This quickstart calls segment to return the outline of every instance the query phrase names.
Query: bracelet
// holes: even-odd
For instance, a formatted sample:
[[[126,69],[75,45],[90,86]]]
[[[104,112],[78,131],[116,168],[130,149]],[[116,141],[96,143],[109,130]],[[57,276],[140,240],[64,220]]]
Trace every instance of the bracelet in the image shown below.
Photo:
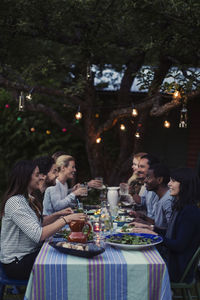
[[[60,219],[63,219],[65,222],[65,224],[68,224],[65,218],[63,217],[65,216],[61,216]]]

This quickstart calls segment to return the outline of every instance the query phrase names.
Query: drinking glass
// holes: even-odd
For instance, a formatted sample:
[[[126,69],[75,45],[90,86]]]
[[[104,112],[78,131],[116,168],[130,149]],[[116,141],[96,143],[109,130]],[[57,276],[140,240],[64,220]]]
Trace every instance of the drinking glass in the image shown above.
[[[120,195],[128,195],[129,193],[129,185],[126,183],[120,183]]]
[[[96,177],[93,179],[100,181],[101,183],[101,187],[98,189],[102,189],[103,187],[103,177]]]

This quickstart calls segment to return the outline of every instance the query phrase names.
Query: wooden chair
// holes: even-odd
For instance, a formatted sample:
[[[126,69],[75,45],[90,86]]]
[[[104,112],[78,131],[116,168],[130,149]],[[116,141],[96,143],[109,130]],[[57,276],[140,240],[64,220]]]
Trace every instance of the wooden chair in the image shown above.
[[[7,286],[15,286],[13,287],[22,286],[26,286],[28,282],[28,280],[21,280],[9,279],[6,275],[3,269],[2,263],[0,261],[0,300],[3,300],[4,293],[6,285]]]
[[[173,291],[173,299],[179,299],[190,300],[195,299],[200,300],[200,282],[197,281],[197,269],[199,261],[200,255],[200,247],[199,247],[188,264],[179,282],[175,283],[176,282],[171,282],[171,287]],[[191,268],[194,268],[195,276],[192,281],[191,283],[186,283],[185,280],[186,277]],[[196,291],[196,297],[192,296],[192,292],[193,292]],[[179,291],[179,294],[176,293]]]

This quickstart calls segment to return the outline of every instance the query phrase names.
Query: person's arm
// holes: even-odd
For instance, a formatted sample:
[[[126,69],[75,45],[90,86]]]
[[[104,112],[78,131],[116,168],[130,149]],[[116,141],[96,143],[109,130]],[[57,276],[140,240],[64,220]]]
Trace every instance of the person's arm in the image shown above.
[[[44,215],[43,217],[43,221],[42,225],[45,226],[52,223],[62,216],[65,216],[74,212],[73,211],[71,208],[67,208],[62,210],[61,210],[50,215]]]
[[[75,214],[71,214],[66,216],[62,216],[54,222],[50,224],[43,227],[42,228],[42,233],[40,239],[40,241],[44,241],[45,239],[50,237],[51,236],[67,224],[68,224],[72,221],[84,220],[85,222],[87,216],[82,213],[77,213]]]

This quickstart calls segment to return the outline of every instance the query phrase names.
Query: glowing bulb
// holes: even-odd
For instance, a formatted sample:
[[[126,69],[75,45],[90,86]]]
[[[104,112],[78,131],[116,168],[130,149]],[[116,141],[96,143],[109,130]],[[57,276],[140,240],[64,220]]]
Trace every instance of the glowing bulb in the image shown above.
[[[180,92],[177,90],[173,93],[173,98],[176,99],[182,98],[181,97]]]
[[[124,124],[121,124],[120,126],[120,130],[124,131],[126,128]]]
[[[51,134],[51,131],[50,130],[46,130],[46,134],[49,135]]]
[[[170,128],[171,125],[169,121],[165,120],[164,123],[164,127],[169,128]]]
[[[75,115],[75,118],[78,120],[82,118],[82,114],[79,110]]]
[[[136,138],[140,138],[140,133],[138,132],[136,132],[135,135]]]
[[[100,143],[101,142],[101,138],[100,137],[96,139],[96,143]]]
[[[29,93],[26,97],[26,98],[28,101],[32,100],[32,95],[30,94]]]
[[[31,132],[35,132],[35,128],[33,127],[31,128],[30,129]]]
[[[68,130],[66,128],[62,128],[62,132],[66,132]]]
[[[96,118],[99,118],[99,114],[97,112],[95,115]]]
[[[138,114],[138,113],[137,109],[133,108],[132,112],[132,116],[136,117]]]

